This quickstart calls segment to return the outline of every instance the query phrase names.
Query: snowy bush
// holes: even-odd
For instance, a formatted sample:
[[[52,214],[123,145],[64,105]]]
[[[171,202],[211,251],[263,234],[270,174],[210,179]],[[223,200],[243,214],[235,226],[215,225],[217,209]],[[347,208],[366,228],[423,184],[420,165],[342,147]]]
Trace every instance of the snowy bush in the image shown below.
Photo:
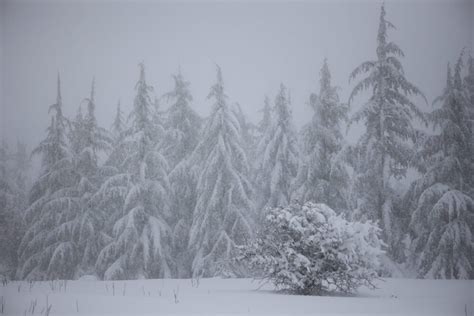
[[[379,239],[380,229],[371,222],[349,222],[326,205],[309,202],[303,205],[292,204],[284,208],[269,209],[264,222],[264,227],[254,243],[242,249],[242,255],[239,259],[248,261],[253,268],[262,269],[264,279],[270,280],[277,286],[298,294],[321,294],[332,291],[338,291],[346,293],[354,292],[361,285],[373,287],[372,281],[377,277],[376,270],[379,264],[379,257],[383,253],[381,249],[383,242]]]

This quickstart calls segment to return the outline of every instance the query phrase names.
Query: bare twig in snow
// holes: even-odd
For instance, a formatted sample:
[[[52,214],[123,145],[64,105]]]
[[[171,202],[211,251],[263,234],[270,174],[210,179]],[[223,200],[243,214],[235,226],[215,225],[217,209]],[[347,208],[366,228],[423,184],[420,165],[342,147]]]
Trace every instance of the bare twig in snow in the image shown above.
[[[179,297],[178,299],[179,291],[179,284],[176,289],[177,290],[173,290],[174,298],[174,300],[175,304],[179,303]]]

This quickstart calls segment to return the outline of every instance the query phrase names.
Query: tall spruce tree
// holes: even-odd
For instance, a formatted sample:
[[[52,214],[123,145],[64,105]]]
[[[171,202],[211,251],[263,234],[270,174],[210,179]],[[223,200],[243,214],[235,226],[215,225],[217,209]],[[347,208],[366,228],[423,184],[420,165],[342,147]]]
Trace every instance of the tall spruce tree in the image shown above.
[[[130,152],[133,148],[129,141],[127,144],[127,126],[125,122],[119,101],[117,105],[115,118],[110,131],[112,137],[111,150],[104,164],[104,179],[100,186],[90,199],[95,208],[100,211],[103,221],[101,227],[101,236],[107,245],[112,244],[114,234],[113,230],[115,224],[123,215],[125,199],[131,187],[131,175],[126,171],[125,162]],[[116,256],[114,247],[108,247],[106,251],[101,250],[96,260],[95,270],[99,277],[103,277],[111,262]],[[123,277],[127,276],[124,273]]]
[[[194,211],[189,243],[189,250],[193,256],[192,271],[194,276],[237,275],[242,274],[241,268],[232,259],[238,245],[242,245],[253,236],[253,216],[254,208],[251,198],[252,191],[251,184],[248,179],[248,164],[241,138],[239,122],[227,103],[227,97],[224,91],[221,69],[217,66],[217,81],[211,88],[208,98],[214,100],[211,116],[207,121],[203,131],[201,140],[190,159],[189,163],[198,176],[197,189],[197,201]]]
[[[467,90],[467,94],[468,101],[470,105],[469,107],[470,109],[470,125],[472,130],[474,131],[474,59],[471,54],[468,58],[467,65],[467,73],[464,79],[464,83]]]
[[[4,179],[0,183],[1,188],[3,183],[7,182],[7,204],[5,208],[1,205],[2,196],[0,199],[0,217],[5,216],[1,221],[6,233],[6,238],[0,242],[6,248],[0,251],[0,252],[7,256],[10,264],[5,266],[9,268],[8,277],[14,277],[16,268],[18,264],[18,255],[16,253],[24,233],[25,227],[23,219],[23,214],[28,205],[28,191],[30,187],[29,178],[30,164],[30,160],[26,145],[18,140],[15,152],[8,152],[6,156],[6,163],[7,171]],[[8,201],[9,193],[13,200]],[[2,232],[0,228],[0,236],[4,236]],[[3,176],[3,171],[0,171],[1,178]],[[0,192],[5,191],[0,188]],[[3,155],[0,152],[0,157]],[[0,196],[4,195],[0,193]]]
[[[92,204],[90,198],[102,181],[98,160],[98,152],[108,148],[108,138],[104,130],[98,126],[95,117],[94,82],[91,91],[91,96],[87,100],[87,112],[84,117],[80,110],[72,124],[66,124],[67,120],[62,115],[62,105],[59,80],[57,102],[50,107],[55,113],[46,139],[33,152],[42,154],[45,171],[33,187],[31,195],[34,199],[26,212],[28,229],[20,245],[19,251],[22,262],[18,277],[39,279],[50,278],[74,278],[86,273],[92,273],[97,255],[105,242],[101,235],[101,214]],[[71,147],[67,147],[66,136],[68,134]],[[66,126],[71,126],[71,131],[66,134]],[[61,157],[57,154],[60,149]]]
[[[84,145],[83,146],[84,141],[83,137],[85,133],[84,128],[85,130],[84,117],[82,111],[82,107],[83,106],[79,105],[76,115],[72,121],[71,121],[68,137],[71,151],[76,155],[80,153]]]
[[[119,212],[118,219],[111,229],[112,241],[100,251],[96,265],[99,274],[106,279],[152,278],[171,277],[173,273],[173,264],[171,256],[171,230],[168,224],[170,216],[168,166],[166,161],[157,148],[156,129],[152,121],[153,107],[149,93],[153,89],[146,82],[144,65],[140,64],[140,73],[136,88],[137,93],[134,100],[133,109],[130,115],[131,125],[126,134],[126,142],[130,148],[124,163],[127,173],[116,175],[107,180],[101,189],[98,197],[120,195],[126,192],[123,202],[123,207]]]
[[[172,102],[168,110],[165,128],[166,132],[162,147],[165,155],[170,163],[172,170],[169,175],[171,188],[173,216],[171,223],[173,230],[173,255],[177,264],[177,277],[187,277],[191,276],[191,258],[187,250],[189,238],[189,233],[192,222],[192,213],[195,206],[196,198],[196,183],[197,179],[190,170],[187,160],[191,155],[198,143],[200,134],[201,123],[201,119],[195,111],[191,108],[192,97],[189,87],[189,83],[183,77],[180,69],[177,75],[173,75],[174,83],[174,89],[165,94],[165,98]]]
[[[126,125],[124,121],[123,113],[121,109],[121,106],[120,99],[117,104],[116,113],[112,127],[111,131],[113,135],[115,140],[116,140],[122,136],[126,129]]]
[[[256,182],[258,186],[260,199],[258,202],[259,208],[286,206],[290,203],[291,195],[291,185],[297,173],[298,165],[298,151],[297,140],[292,121],[288,98],[285,86],[281,84],[278,94],[275,100],[274,113],[274,117],[271,127],[263,137],[260,142],[261,147],[258,151],[260,152],[257,168],[258,172]]]
[[[259,198],[261,189],[262,190],[261,186],[263,186],[263,179],[259,179],[261,170],[259,169],[262,162],[262,158],[265,154],[266,148],[270,140],[271,131],[273,126],[274,114],[274,109],[271,104],[270,98],[265,94],[263,107],[261,108],[260,112],[262,112],[262,118],[258,124],[257,128],[258,130],[258,138],[256,143],[255,154],[255,159],[253,160],[251,165],[252,169],[252,180],[255,185],[257,192],[257,199],[256,203],[258,208],[263,201],[263,197]],[[257,218],[256,220],[258,225],[262,225],[264,220],[264,212],[257,212]],[[262,182],[258,185],[259,180]]]
[[[325,204],[339,212],[347,210],[347,191],[349,183],[349,175],[346,169],[345,156],[343,149],[343,137],[341,124],[347,120],[347,106],[340,102],[336,87],[331,86],[331,76],[326,59],[323,66],[320,72],[320,88],[319,95],[311,94],[309,104],[314,112],[311,122],[304,126],[301,135],[302,158],[292,197],[301,202],[311,201]]]
[[[21,205],[18,204],[19,193],[16,187],[15,174],[13,167],[13,155],[10,151],[6,141],[2,140],[0,144],[0,265],[1,269],[0,274],[9,278],[14,277],[14,272],[17,262],[17,258],[16,251],[22,231],[21,230]]]
[[[404,56],[402,50],[393,42],[387,41],[387,31],[394,26],[385,19],[385,9],[382,4],[380,15],[380,20],[377,38],[376,60],[364,62],[353,71],[350,78],[354,79],[363,74],[367,75],[356,84],[348,101],[352,102],[355,96],[364,90],[370,90],[369,99],[357,110],[350,122],[362,122],[366,129],[358,141],[354,155],[356,176],[354,183],[354,196],[356,217],[377,220],[382,228],[384,239],[389,247],[389,253],[396,259],[401,260],[399,243],[403,235],[400,223],[409,216],[396,208],[395,197],[392,181],[404,178],[413,156],[413,145],[416,135],[416,130],[413,125],[413,118],[424,119],[422,114],[410,97],[418,95],[423,96],[419,89],[406,79],[403,68],[399,58]]]
[[[0,144],[0,211],[6,211],[14,206],[14,190],[12,182],[11,167],[11,154],[9,150],[9,146],[4,139]]]
[[[151,113],[152,120],[151,118],[152,133],[150,138],[152,143],[160,149],[160,152],[163,152],[164,140],[166,135],[165,130],[165,112],[161,108],[160,99],[155,96],[150,109]],[[150,88],[154,88],[151,85]],[[165,158],[166,160],[166,155]]]
[[[171,167],[175,166],[190,155],[196,146],[199,140],[199,136],[201,119],[197,113],[192,109],[191,104],[193,99],[189,89],[190,83],[184,79],[180,70],[176,75],[173,75],[174,85],[173,90],[165,94],[165,99],[173,101],[167,112],[167,118],[165,126],[166,130],[166,135],[163,147],[165,156],[170,163]]]
[[[10,170],[9,165],[10,155],[8,145],[6,141],[2,139],[2,141],[0,144],[0,186],[1,190],[0,201],[0,209],[3,210],[7,209],[8,205],[12,203],[11,198],[12,200],[12,190],[11,185],[9,179],[9,174],[8,174]]]
[[[70,141],[77,165],[77,171],[93,186],[100,182],[98,178],[99,160],[98,156],[100,152],[109,150],[112,140],[108,132],[98,125],[95,115],[95,110],[96,106],[95,99],[95,80],[93,80],[91,87],[90,96],[82,101],[87,104],[87,110],[84,116],[80,105],[75,120],[71,123]]]
[[[104,220],[104,215],[98,207],[93,202],[91,198],[104,180],[104,169],[99,164],[99,153],[106,151],[110,148],[111,140],[106,130],[98,126],[95,114],[96,103],[95,102],[95,80],[93,79],[89,98],[83,99],[87,106],[87,110],[84,117],[79,116],[73,127],[71,134],[75,140],[79,140],[76,150],[73,155],[74,169],[78,176],[78,181],[76,185],[76,191],[79,201],[79,209],[73,230],[73,238],[80,261],[78,264],[78,275],[94,273],[94,267],[97,256],[99,252],[105,244],[106,240],[101,233]]]
[[[237,102],[232,105],[231,109],[234,113],[235,116],[239,122],[241,129],[241,136],[243,144],[243,147],[245,151],[250,164],[255,160],[256,154],[256,146],[258,139],[258,128],[253,123],[249,121],[242,109],[242,108],[238,102]]]
[[[54,111],[47,133],[47,137],[33,150],[33,154],[42,156],[42,173],[38,180],[34,183],[30,193],[29,205],[25,212],[25,219],[27,227],[18,250],[19,262],[17,277],[29,279],[53,279],[57,278],[68,279],[75,277],[78,259],[78,254],[73,239],[73,227],[80,209],[80,205],[76,189],[79,177],[75,170],[74,162],[67,144],[66,132],[67,120],[63,115],[60,83],[60,79],[58,74],[56,103],[50,106],[50,111]]]
[[[265,96],[264,101],[264,105],[262,109],[261,110],[262,114],[262,118],[258,125],[258,130],[262,137],[271,126],[272,124],[272,107],[270,102],[270,98],[267,96]]]
[[[107,158],[105,165],[113,167],[117,169],[117,171],[123,171],[123,164],[127,155],[126,153],[125,134],[127,130],[127,126],[122,112],[121,107],[120,101],[118,101],[115,117],[113,123],[111,127],[110,132],[112,139],[112,144],[110,153]]]
[[[28,190],[30,185],[29,180],[29,173],[31,165],[30,160],[29,154],[27,150],[27,146],[23,143],[18,140],[16,146],[16,151],[13,156],[13,165],[14,179],[13,179],[15,187],[16,197],[15,207],[22,212],[27,206],[27,200]]]
[[[429,114],[428,118],[437,132],[435,135],[424,135],[420,141],[420,149],[416,158],[422,177],[413,184],[411,190],[415,199],[410,225],[410,231],[412,239],[410,261],[417,271],[419,277],[442,278],[458,278],[465,279],[474,277],[474,242],[472,238],[474,234],[474,182],[472,176],[474,172],[474,138],[469,115],[473,105],[469,103],[469,92],[463,85],[461,77],[462,61],[462,55],[457,62],[453,76],[448,64],[446,85],[442,95],[435,100],[434,105],[438,107]]]

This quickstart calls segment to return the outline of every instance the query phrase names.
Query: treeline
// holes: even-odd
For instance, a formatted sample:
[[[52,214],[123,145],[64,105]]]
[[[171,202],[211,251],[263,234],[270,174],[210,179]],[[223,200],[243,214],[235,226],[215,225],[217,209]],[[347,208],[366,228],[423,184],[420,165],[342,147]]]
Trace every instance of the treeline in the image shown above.
[[[273,101],[264,97],[261,122],[255,126],[248,121],[238,104],[228,102],[220,67],[208,97],[213,106],[210,117],[202,118],[193,109],[189,84],[180,72],[174,76],[174,89],[163,96],[171,105],[162,110],[146,80],[144,64],[140,64],[136,93],[131,112],[126,117],[118,104],[111,130],[100,127],[95,116],[95,84],[74,118],[64,117],[60,81],[58,75],[56,102],[50,106],[51,120],[44,140],[32,151],[42,159],[42,172],[27,191],[18,179],[25,172],[28,159],[24,149],[15,157],[3,146],[0,152],[0,195],[2,256],[13,268],[10,276],[20,279],[71,279],[91,274],[103,279],[121,279],[214,276],[245,276],[249,272],[234,259],[240,245],[248,244],[260,229],[266,210],[288,206],[292,201],[324,203],[349,220],[376,221],[382,230],[386,248],[386,273],[390,273],[391,266],[398,266],[415,271],[418,277],[441,278],[474,278],[474,59],[462,53],[452,68],[448,65],[445,87],[430,113],[423,112],[413,99],[426,100],[421,91],[406,78],[401,60],[404,52],[386,36],[393,25],[386,20],[382,5],[376,44],[376,59],[363,62],[349,76],[356,83],[347,103],[340,100],[337,88],[332,85],[329,67],[326,59],[320,73],[319,91],[308,96],[313,118],[298,132],[292,124],[291,100],[283,83]],[[344,139],[347,126],[358,121],[363,127],[363,132],[355,145],[349,145]],[[408,169],[415,169],[419,176],[406,192],[400,192],[394,184],[405,178]],[[367,91],[367,97],[360,105],[353,104],[353,98],[363,91]]]

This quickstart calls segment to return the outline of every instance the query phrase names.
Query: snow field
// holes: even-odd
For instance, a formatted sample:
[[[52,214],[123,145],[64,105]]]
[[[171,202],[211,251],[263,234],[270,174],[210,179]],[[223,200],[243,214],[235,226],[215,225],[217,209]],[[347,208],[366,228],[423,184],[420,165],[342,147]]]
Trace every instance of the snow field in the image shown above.
[[[29,282],[11,282],[0,288],[0,295],[4,303],[3,308],[3,315],[45,315],[46,302],[51,305],[50,315],[191,315],[195,316],[228,315],[363,315],[439,315],[451,316],[462,315],[474,315],[474,281],[394,279],[385,279],[377,282],[378,290],[360,289],[358,295],[353,297],[331,296],[323,297],[288,295],[278,292],[269,284],[262,285],[257,281],[249,279],[229,279],[214,278],[201,280],[179,279],[141,280],[127,281],[97,281],[93,280]]]

